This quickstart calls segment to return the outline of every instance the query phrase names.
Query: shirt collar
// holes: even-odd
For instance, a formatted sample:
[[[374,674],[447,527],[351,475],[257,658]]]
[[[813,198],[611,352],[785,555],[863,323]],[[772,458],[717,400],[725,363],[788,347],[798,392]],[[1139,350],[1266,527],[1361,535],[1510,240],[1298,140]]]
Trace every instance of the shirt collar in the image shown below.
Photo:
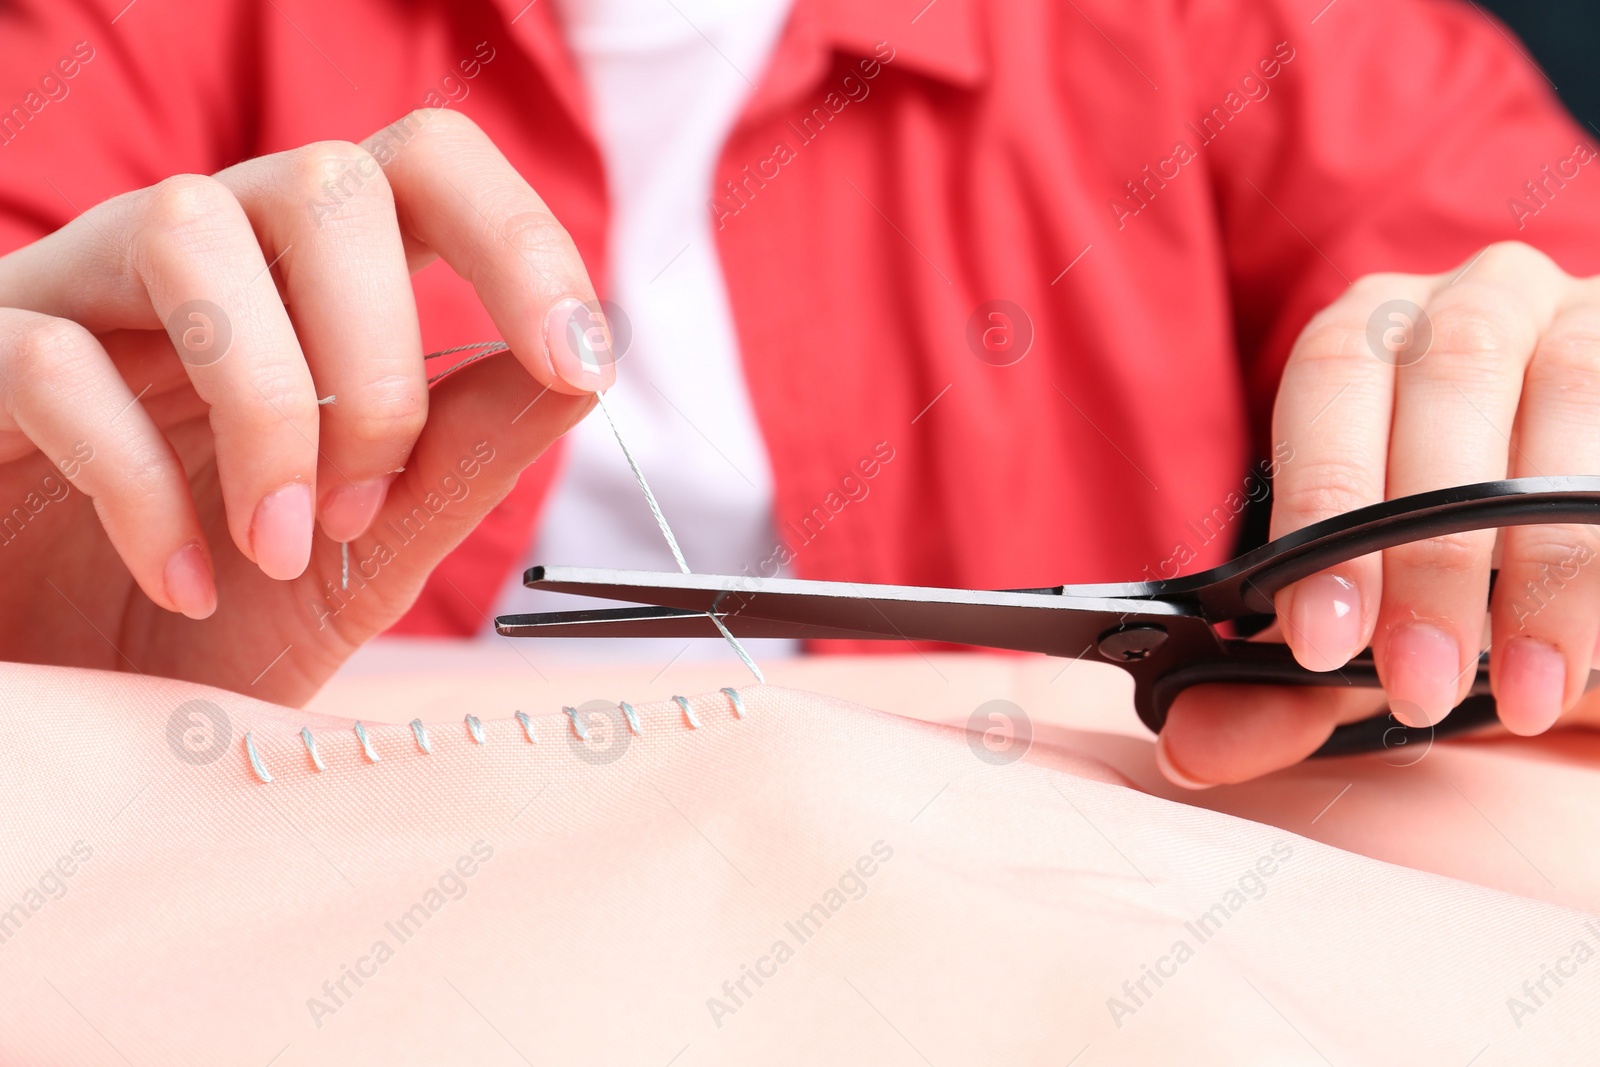
[[[803,91],[820,77],[832,51],[868,57],[892,55],[891,65],[963,88],[975,88],[987,78],[988,64],[980,0],[794,0],[794,8],[748,111],[765,111]],[[546,73],[553,91],[570,113],[586,127],[586,94],[565,42],[551,0],[494,0],[509,25],[510,33]],[[893,51],[879,53],[880,43]]]
[[[907,70],[963,88],[976,88],[988,74],[979,7],[983,0],[845,0],[794,0],[793,10],[755,93],[747,105],[741,122],[749,124],[814,96],[836,53],[878,59],[880,63]]]
[[[893,65],[968,89],[984,82],[988,68],[979,0],[795,0],[794,19],[812,18],[821,38],[843,52],[871,56],[882,42],[894,50]]]

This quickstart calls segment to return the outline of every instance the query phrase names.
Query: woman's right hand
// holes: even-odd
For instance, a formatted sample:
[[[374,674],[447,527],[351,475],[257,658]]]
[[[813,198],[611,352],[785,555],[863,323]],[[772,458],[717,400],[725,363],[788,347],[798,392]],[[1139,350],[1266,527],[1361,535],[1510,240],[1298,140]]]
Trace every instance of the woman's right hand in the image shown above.
[[[510,488],[525,465],[586,412],[613,377],[608,338],[585,267],[564,228],[482,132],[455,111],[417,111],[360,144],[324,142],[238,164],[213,176],[182,175],[99,204],[51,235],[0,259],[0,640],[1,658],[147,672],[221,685],[291,705],[309,696],[349,652],[403,614],[433,567]],[[410,274],[438,257],[470,281],[516,358],[491,359],[444,382],[429,396]],[[340,541],[362,562],[378,551],[375,522],[414,516],[424,507],[428,531],[354,577],[350,595],[328,597],[340,583]]]

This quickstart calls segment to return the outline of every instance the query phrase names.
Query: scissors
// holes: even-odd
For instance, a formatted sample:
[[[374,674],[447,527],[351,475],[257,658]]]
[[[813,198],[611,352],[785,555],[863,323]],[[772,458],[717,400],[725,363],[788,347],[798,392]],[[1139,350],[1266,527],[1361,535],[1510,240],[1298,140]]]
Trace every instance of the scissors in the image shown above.
[[[525,586],[645,605],[499,617],[496,632],[509,637],[719,637],[718,621],[737,637],[828,638],[942,642],[1076,658],[1093,655],[1127,670],[1134,680],[1136,713],[1149,729],[1159,734],[1175,696],[1194,684],[1223,683],[1379,688],[1370,647],[1336,671],[1314,672],[1301,667],[1285,644],[1239,639],[1218,628],[1250,616],[1272,615],[1274,593],[1328,567],[1383,549],[1456,532],[1534,524],[1600,524],[1600,476],[1506,479],[1432,491],[1368,506],[1303,528],[1205,572],[1158,581],[992,591],[753,577],[536,566],[525,572]],[[1485,725],[1495,718],[1486,653],[1480,654],[1470,695],[1437,727],[1409,728],[1386,711],[1336,728],[1316,756],[1340,755],[1420,742]],[[1600,682],[1600,671],[1590,672],[1588,689]]]

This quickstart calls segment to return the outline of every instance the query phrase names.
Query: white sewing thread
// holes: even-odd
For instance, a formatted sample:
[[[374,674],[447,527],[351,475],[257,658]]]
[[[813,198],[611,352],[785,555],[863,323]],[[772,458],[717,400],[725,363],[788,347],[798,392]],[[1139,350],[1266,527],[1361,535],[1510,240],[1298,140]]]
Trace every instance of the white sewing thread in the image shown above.
[[[670,527],[632,452],[629,448],[603,393],[595,392],[597,401],[609,424],[629,466],[645,498],[646,502],[682,573],[690,573],[690,568]]]
[[[717,615],[712,612],[706,612],[707,616],[713,623],[730,645],[740,659],[760,683],[765,684],[764,675],[742,645],[728,629]]]
[[[353,727],[354,731],[360,742],[366,757],[372,763],[379,762],[379,756],[373,749],[366,730],[360,721],[356,721]]]
[[[581,720],[576,708],[564,706],[562,710],[569,716],[575,733],[580,740],[587,741],[588,737],[587,727]]]
[[[465,722],[470,733],[476,743],[480,745],[485,744],[485,737],[481,721],[475,715],[467,714],[465,717]]]
[[[619,706],[625,715],[631,731],[636,735],[643,733],[637,711],[628,702],[620,702]]]
[[[729,687],[724,687],[720,691],[728,697],[737,717],[741,719],[745,718],[746,714],[742,698],[736,689]]]
[[[349,588],[349,542],[341,542],[341,589],[347,591]]]
[[[694,729],[698,729],[700,724],[687,698],[680,696],[674,696],[672,699],[678,704],[683,711],[689,726]]]
[[[653,492],[650,488],[640,467],[629,448],[603,393],[595,392],[597,401],[608,422],[652,514],[668,545],[670,550],[682,573],[689,574],[691,570]],[[740,642],[712,611],[706,614],[739,658],[758,680],[764,684],[764,676]]]
[[[273,777],[266,769],[255,747],[252,734],[247,732],[244,739],[244,743],[251,768],[260,781],[264,783],[269,783],[273,781]]]
[[[431,744],[420,719],[413,719],[410,724],[419,748],[426,754],[432,754]]]
[[[509,344],[501,340],[482,342],[460,345],[436,351],[427,355],[424,359],[430,359],[440,356],[466,351],[485,350],[482,354],[492,354],[499,351],[509,350]]]
[[[425,361],[434,357],[469,351],[475,353],[444,370],[428,377],[427,382],[430,386],[462,368],[495,354],[509,350],[509,345],[503,341],[496,341],[456,346],[431,353],[424,357]]]
[[[536,744],[537,742],[535,731],[529,716],[519,710],[513,715],[523,728],[528,741],[532,744]]]
[[[682,573],[692,572],[656,498],[626,442],[603,393],[597,391],[594,395],[645,498],[646,502]],[[424,356],[425,360],[461,352],[470,352],[474,354],[427,378],[427,383],[431,386],[460,369],[485,358],[509,350],[509,346],[504,340],[462,345],[437,351]],[[717,615],[707,611],[707,616],[741,661],[759,682],[765,683],[764,675],[738,639],[731,632]],[[343,588],[348,589],[347,550],[343,576]]]
[[[300,735],[315,768],[319,773],[325,771],[326,767],[319,753],[313,736],[307,727],[303,727]]]

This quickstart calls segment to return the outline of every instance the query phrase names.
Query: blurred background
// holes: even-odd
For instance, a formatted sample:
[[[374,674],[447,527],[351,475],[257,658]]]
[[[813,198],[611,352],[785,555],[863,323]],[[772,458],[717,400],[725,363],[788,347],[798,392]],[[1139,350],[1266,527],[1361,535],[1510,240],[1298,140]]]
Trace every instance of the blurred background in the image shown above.
[[[1600,3],[1595,0],[1481,0],[1480,6],[1494,13],[1517,33],[1552,81],[1569,109],[1593,132],[1600,136],[1600,71],[1595,64],[1595,52],[1600,43]]]

